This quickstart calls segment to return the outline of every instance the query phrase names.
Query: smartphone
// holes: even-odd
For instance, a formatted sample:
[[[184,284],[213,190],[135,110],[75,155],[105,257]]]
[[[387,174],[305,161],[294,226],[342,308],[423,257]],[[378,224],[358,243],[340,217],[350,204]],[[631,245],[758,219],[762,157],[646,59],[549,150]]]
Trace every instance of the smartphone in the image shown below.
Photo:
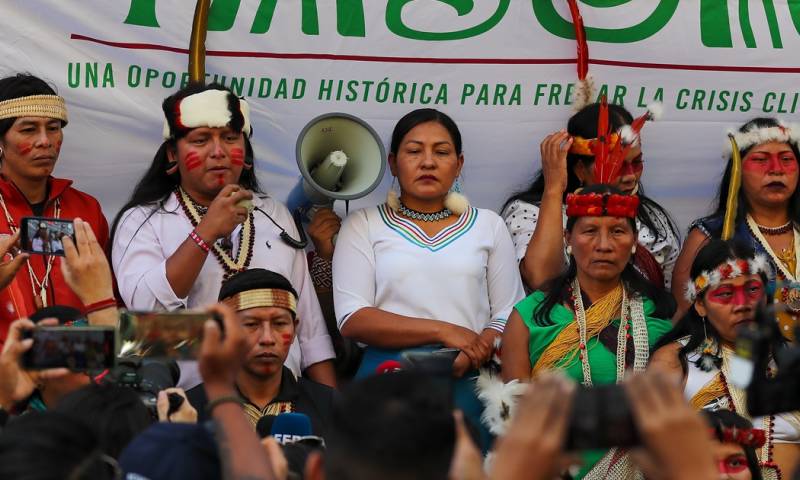
[[[23,217],[21,220],[21,242],[23,251],[34,254],[53,255],[64,256],[63,237],[68,236],[74,240],[74,226],[72,220],[66,220],[54,218],[38,217]]]
[[[632,414],[627,396],[622,386],[618,385],[605,385],[587,388],[581,386],[576,391],[570,416],[566,447],[567,451],[577,451],[589,449],[604,449],[614,447],[634,447],[640,445],[641,439]]]
[[[205,312],[185,310],[174,312],[140,312],[123,310],[120,315],[120,338],[122,343],[121,356],[136,356],[163,359],[184,360],[193,360],[197,358],[202,338],[204,323],[209,319],[214,317]],[[221,319],[215,319],[222,326]]]
[[[444,348],[432,351],[416,351],[414,350],[406,351],[401,354],[402,362],[407,369],[431,375],[451,377],[453,370],[453,364],[460,351],[459,349],[451,348]]]
[[[56,368],[68,368],[74,371],[102,370],[112,368],[116,365],[117,347],[117,331],[114,327],[102,326],[76,327],[49,326],[36,328],[23,332],[23,338],[33,338],[33,346],[22,355],[22,367],[29,370]]]

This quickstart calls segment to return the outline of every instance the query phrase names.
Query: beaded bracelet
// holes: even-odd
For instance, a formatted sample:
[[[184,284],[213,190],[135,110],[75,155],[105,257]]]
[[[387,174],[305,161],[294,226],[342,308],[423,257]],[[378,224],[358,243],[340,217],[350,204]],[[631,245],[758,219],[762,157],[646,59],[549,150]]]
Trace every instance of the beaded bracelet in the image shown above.
[[[195,242],[195,244],[205,252],[208,253],[210,252],[210,247],[196,232],[196,230],[192,230],[188,236]]]
[[[205,408],[207,416],[211,417],[214,409],[219,406],[226,403],[235,403],[241,406],[243,405],[243,401],[240,397],[233,395],[219,397],[213,400],[208,403]]]
[[[116,299],[112,297],[107,299],[92,303],[84,306],[84,314],[87,315],[91,313],[106,309],[107,308],[117,307],[117,303]]]

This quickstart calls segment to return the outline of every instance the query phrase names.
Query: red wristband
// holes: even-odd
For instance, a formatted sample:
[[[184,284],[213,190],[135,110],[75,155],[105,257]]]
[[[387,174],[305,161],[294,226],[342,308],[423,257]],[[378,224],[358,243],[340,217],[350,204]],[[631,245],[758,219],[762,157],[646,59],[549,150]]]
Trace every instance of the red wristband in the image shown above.
[[[205,252],[208,253],[210,252],[210,246],[196,233],[196,229],[190,232],[189,236],[196,244],[200,248]]]
[[[117,302],[115,298],[107,298],[109,299],[102,300],[98,302],[92,303],[88,305],[85,305],[84,310],[85,315],[112,307],[117,308]]]

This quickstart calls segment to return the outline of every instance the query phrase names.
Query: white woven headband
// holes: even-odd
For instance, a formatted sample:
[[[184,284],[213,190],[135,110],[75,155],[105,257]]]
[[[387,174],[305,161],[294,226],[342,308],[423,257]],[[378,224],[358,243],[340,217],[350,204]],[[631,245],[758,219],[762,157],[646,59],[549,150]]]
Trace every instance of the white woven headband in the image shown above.
[[[741,152],[757,145],[770,142],[788,143],[796,147],[800,144],[800,124],[786,124],[779,120],[779,126],[762,128],[755,128],[747,132],[740,132],[737,130],[730,130],[727,132],[733,136]],[[732,153],[732,147],[726,136],[724,153],[724,157],[729,157]]]
[[[769,276],[771,271],[769,262],[764,254],[756,254],[754,258],[749,260],[739,259],[728,260],[712,270],[706,270],[696,277],[688,281],[686,287],[685,298],[692,304],[702,292],[720,285],[722,281],[731,279],[748,274],[752,275],[762,273]]]
[[[226,90],[211,89],[182,98],[177,107],[179,111],[175,121],[180,127],[189,129],[201,127],[220,128],[228,126],[232,117],[228,99],[230,92]],[[243,99],[239,99],[239,106],[244,119],[243,132],[248,138],[251,134],[250,113],[249,104]],[[163,136],[164,140],[171,138],[173,134],[168,120],[164,119]]]

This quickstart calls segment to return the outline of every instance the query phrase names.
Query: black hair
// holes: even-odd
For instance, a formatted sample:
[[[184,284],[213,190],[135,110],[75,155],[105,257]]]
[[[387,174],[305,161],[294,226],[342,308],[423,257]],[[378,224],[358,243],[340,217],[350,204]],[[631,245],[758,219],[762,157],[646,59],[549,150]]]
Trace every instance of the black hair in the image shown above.
[[[169,163],[168,150],[175,150],[177,140],[184,137],[191,129],[173,129],[174,136],[163,142],[157,151],[147,171],[138,182],[129,199],[120,209],[112,223],[109,245],[113,245],[114,237],[120,221],[125,212],[134,207],[147,205],[152,207],[147,219],[164,206],[165,202],[171,194],[180,184],[180,175],[177,171],[171,175],[166,173]],[[176,107],[179,101],[188,96],[210,90],[223,90],[229,92],[229,102],[233,101],[231,97],[236,98],[230,90],[219,84],[204,85],[196,83],[191,83],[165,99],[162,104],[162,109],[169,124],[174,126]],[[241,186],[256,193],[261,192],[254,167],[242,170],[239,181]],[[231,129],[240,131],[243,124],[243,118],[237,105],[235,109],[231,107],[233,114],[231,122]],[[254,161],[254,152],[249,139],[245,134],[245,162],[252,165]]]
[[[688,371],[687,356],[698,348],[704,341],[707,335],[719,343],[721,339],[719,333],[709,321],[704,322],[693,303],[689,309],[670,331],[663,335],[655,345],[654,350],[678,341],[689,336],[688,342],[680,348],[678,355],[684,374]],[[692,264],[690,271],[690,279],[694,279],[705,271],[715,269],[722,264],[728,261],[737,259],[750,260],[755,257],[755,252],[750,246],[740,242],[732,240],[725,241],[717,239],[712,239],[699,250]],[[774,352],[785,343],[779,340],[773,340],[771,347]],[[766,286],[768,281],[767,274],[761,273],[762,280]],[[771,295],[765,295],[768,303],[772,302]],[[773,339],[781,339],[781,335],[773,335]],[[777,322],[772,322],[775,326],[777,330]]]
[[[335,402],[331,420],[332,428],[326,438],[328,447],[325,456],[326,477],[341,480],[372,480],[378,478],[385,480],[439,480],[447,477],[455,442],[455,427],[451,394],[446,382],[419,373],[399,372],[370,377],[349,385]]]
[[[667,238],[667,231],[671,231],[675,237],[679,238],[678,229],[672,218],[666,210],[655,201],[646,196],[644,189],[640,181],[637,195],[640,200],[640,206],[636,218],[655,235],[657,242]],[[567,125],[567,132],[572,136],[578,136],[589,139],[597,137],[597,122],[600,106],[599,102],[588,105],[569,118]],[[504,203],[501,212],[505,210],[511,203],[517,200],[536,205],[540,204],[545,188],[545,181],[543,172],[540,168],[530,185],[526,188],[511,195]],[[570,153],[567,156],[567,184],[564,194],[564,200],[567,194],[573,192],[582,186],[580,181],[574,171],[575,166],[580,163],[587,167],[594,163],[595,157]],[[630,125],[634,119],[630,112],[620,105],[608,104],[610,130],[615,131],[626,125]],[[659,221],[656,217],[658,213],[666,222]]]
[[[29,480],[49,480],[56,479],[79,480],[102,480],[115,478],[115,471],[108,459],[104,459],[97,437],[93,429],[83,421],[66,414],[57,412],[31,412],[10,421],[0,436],[0,479]]]
[[[731,175],[734,156],[730,155],[717,190],[717,201],[712,214],[700,220],[705,221],[725,216],[728,195],[728,191]],[[741,133],[746,133],[755,130],[765,128],[780,127],[778,120],[770,117],[758,117],[747,122],[737,130]],[[750,206],[745,194],[743,186],[739,187],[736,216],[734,224],[739,224],[745,221]],[[800,188],[796,188],[789,200],[788,210],[789,218],[796,223],[800,222]],[[796,144],[789,143],[790,147],[800,164],[800,152]],[[740,149],[739,153],[743,159],[755,145],[745,149]],[[711,231],[712,236],[719,237],[721,232],[722,224],[720,224],[719,231]]]
[[[421,124],[429,122],[435,122],[441,124],[449,133],[454,144],[455,150],[457,155],[462,154],[462,139],[461,134],[456,124],[452,118],[443,112],[434,109],[426,108],[422,108],[410,112],[401,118],[395,126],[392,134],[389,152],[396,155],[403,139],[408,133],[412,129]]]
[[[152,421],[149,411],[138,394],[133,389],[125,387],[112,385],[90,385],[71,393],[60,400],[55,410],[67,414],[84,421],[91,426],[98,438],[102,451],[116,459],[132,439],[151,425]]]
[[[670,318],[674,313],[676,305],[672,296],[642,276],[630,261],[621,273],[621,280],[629,293],[648,298],[654,302],[656,306],[653,316],[657,318]],[[543,289],[546,293],[544,300],[534,309],[533,318],[536,324],[542,326],[553,325],[550,314],[556,305],[565,301],[572,281],[577,276],[577,265],[571,255],[566,270],[560,275],[546,284]],[[621,194],[620,190],[609,185],[601,184],[596,184],[583,189],[582,193],[615,194]],[[571,232],[580,217],[568,217],[566,231]],[[634,219],[626,218],[636,237],[636,225]]]
[[[4,101],[34,95],[56,95],[56,89],[43,80],[29,73],[17,73],[17,74],[6,77],[0,79],[0,101]],[[0,119],[0,138],[2,138],[15,122],[17,117],[12,118]],[[62,121],[62,127],[66,123]]]
[[[711,427],[715,438],[720,442],[725,442],[725,438],[723,434],[723,430],[732,428],[741,429],[752,429],[753,425],[750,421],[734,412],[724,409],[714,411],[702,410],[706,420]],[[755,449],[752,447],[742,445],[747,461],[749,470],[753,480],[761,480],[762,478],[760,466]]]

